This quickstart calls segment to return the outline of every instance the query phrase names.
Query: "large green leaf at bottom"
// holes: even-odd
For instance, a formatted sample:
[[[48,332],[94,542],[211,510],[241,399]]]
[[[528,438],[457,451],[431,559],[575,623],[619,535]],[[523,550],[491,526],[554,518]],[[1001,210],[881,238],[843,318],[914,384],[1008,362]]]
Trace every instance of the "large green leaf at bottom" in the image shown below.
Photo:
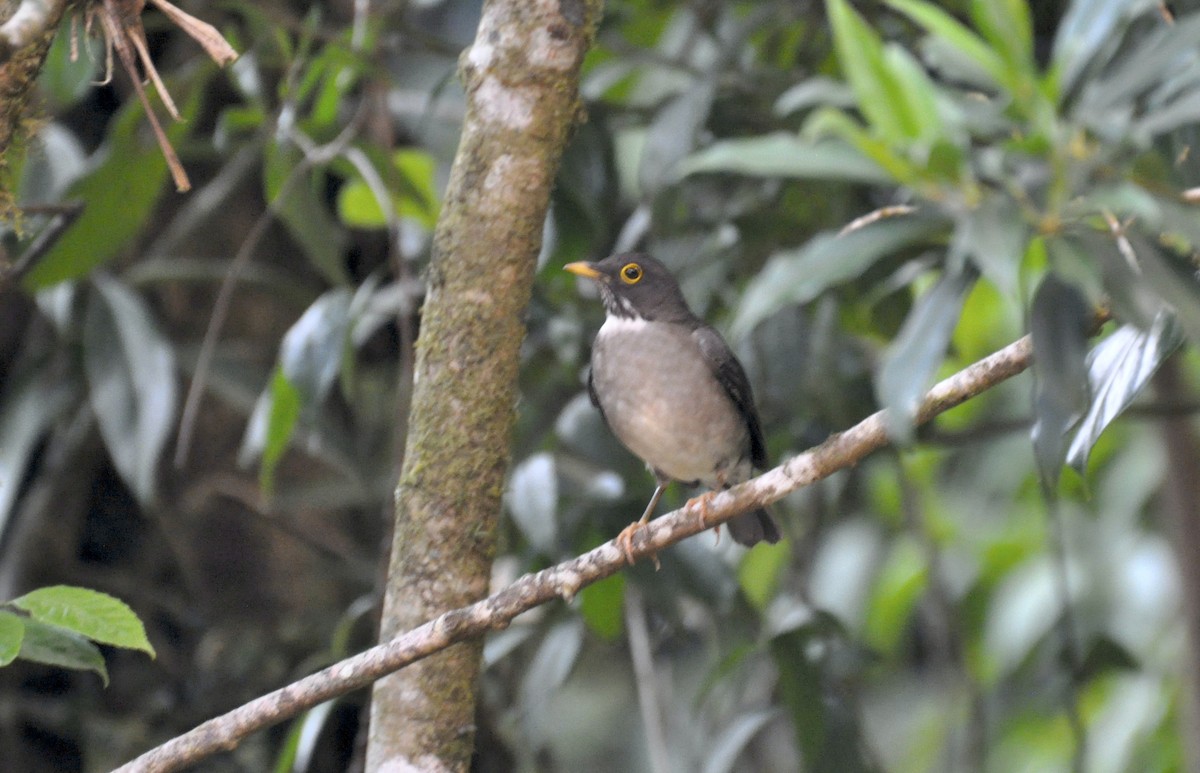
[[[154,650],[147,638],[144,627],[137,615],[122,601],[110,595],[86,588],[60,585],[38,589],[13,600],[10,604],[28,613],[33,620],[66,629],[100,643],[142,651],[154,655]]]

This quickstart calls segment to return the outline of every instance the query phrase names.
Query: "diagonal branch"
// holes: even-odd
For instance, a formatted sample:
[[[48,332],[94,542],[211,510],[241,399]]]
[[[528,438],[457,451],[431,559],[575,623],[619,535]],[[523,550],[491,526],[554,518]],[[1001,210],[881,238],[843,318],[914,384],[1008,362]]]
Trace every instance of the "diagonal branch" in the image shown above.
[[[217,752],[231,749],[250,733],[282,721],[320,703],[352,691],[459,642],[508,625],[519,614],[558,597],[570,600],[580,589],[619,571],[627,561],[615,541],[610,541],[574,559],[521,578],[503,590],[476,603],[446,613],[384,643],[241,706],[151,750],[121,768],[116,773],[144,773],[176,770]],[[633,557],[647,556],[747,511],[775,502],[792,492],[852,466],[888,443],[886,412],[880,411],[840,434],[741,485],[705,498],[704,504],[689,504],[657,519],[634,535]],[[935,385],[923,399],[915,421],[919,425],[1024,371],[1032,361],[1032,345],[1028,335]]]

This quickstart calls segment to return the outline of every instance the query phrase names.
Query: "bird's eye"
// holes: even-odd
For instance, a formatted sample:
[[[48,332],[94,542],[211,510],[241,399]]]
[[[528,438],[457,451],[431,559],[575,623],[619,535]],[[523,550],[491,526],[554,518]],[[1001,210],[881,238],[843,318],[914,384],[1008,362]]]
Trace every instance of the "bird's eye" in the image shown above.
[[[620,276],[623,282],[630,285],[636,284],[643,277],[643,269],[636,263],[628,263],[620,270]]]

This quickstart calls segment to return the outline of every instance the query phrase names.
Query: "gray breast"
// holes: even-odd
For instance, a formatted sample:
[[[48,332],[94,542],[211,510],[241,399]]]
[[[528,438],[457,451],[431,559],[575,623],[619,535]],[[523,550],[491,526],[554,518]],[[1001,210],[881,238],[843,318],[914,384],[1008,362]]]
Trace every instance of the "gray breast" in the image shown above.
[[[598,333],[592,353],[592,375],[595,391],[609,425],[623,444],[655,470],[676,480],[688,482],[699,481],[711,488],[744,480],[750,475],[749,437],[745,421],[712,373],[685,325],[609,317]]]

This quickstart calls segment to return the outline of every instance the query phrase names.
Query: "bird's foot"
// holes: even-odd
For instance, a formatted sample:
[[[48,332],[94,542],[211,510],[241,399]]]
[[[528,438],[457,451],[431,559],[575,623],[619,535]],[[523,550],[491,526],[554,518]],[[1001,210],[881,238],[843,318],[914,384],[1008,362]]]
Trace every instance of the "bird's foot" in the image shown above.
[[[625,557],[628,564],[632,566],[635,562],[635,557],[633,553],[633,541],[635,534],[646,526],[646,522],[642,520],[638,520],[625,527],[617,536],[615,541]],[[656,553],[651,553],[650,556],[655,566],[656,571],[660,569],[661,565]]]
[[[708,520],[710,515],[712,498],[716,495],[717,491],[709,491],[691,499],[687,502],[687,506],[695,512],[700,524],[704,528],[710,528]],[[721,536],[721,523],[711,526],[716,536],[716,544],[719,545]]]

